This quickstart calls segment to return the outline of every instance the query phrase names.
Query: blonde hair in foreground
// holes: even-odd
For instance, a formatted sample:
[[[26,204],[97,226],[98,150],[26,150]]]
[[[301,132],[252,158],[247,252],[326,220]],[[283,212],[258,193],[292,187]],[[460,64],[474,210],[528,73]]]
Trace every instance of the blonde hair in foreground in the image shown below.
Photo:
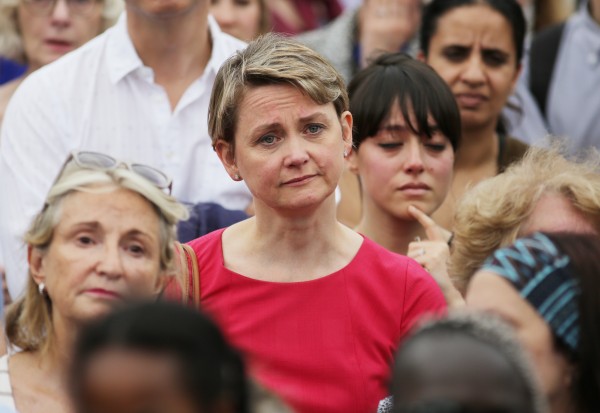
[[[219,70],[215,80],[209,106],[208,120],[213,146],[219,139],[233,145],[237,124],[237,109],[249,88],[270,85],[282,84],[294,86],[320,105],[332,102],[339,116],[348,109],[349,103],[345,85],[341,76],[324,58],[311,49],[292,39],[272,33],[268,33],[251,42],[246,49],[239,51],[227,60]]]
[[[482,182],[466,193],[458,205],[455,213],[453,250],[450,258],[449,273],[457,288],[464,293],[471,277],[480,267],[488,256],[496,249],[510,245],[517,237],[521,228],[542,196],[546,194],[559,194],[571,201],[574,208],[590,221],[600,233],[600,154],[592,150],[585,159],[569,160],[563,155],[564,149],[560,143],[555,142],[549,149],[535,147],[531,147],[520,162],[512,165],[503,173]]]
[[[166,194],[146,179],[127,169],[122,168],[106,171],[81,168],[71,161],[66,167],[50,190],[44,208],[37,214],[25,236],[25,242],[29,247],[46,251],[52,241],[54,229],[60,221],[62,203],[74,191],[105,193],[109,196],[111,191],[121,188],[127,189],[144,197],[154,208],[159,218],[160,266],[161,270],[174,275],[174,243],[176,239],[176,225],[178,221],[188,217],[188,210],[171,196]],[[25,351],[46,351],[50,348],[52,339],[52,325],[51,321],[52,303],[48,297],[39,293],[37,285],[30,273],[25,294],[6,310],[6,333],[11,344],[19,347]]]

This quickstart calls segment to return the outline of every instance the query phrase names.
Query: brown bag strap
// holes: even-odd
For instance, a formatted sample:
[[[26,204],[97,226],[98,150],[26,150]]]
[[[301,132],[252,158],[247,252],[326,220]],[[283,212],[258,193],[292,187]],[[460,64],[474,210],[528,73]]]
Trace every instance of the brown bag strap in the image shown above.
[[[185,305],[196,308],[200,307],[200,298],[201,294],[200,287],[200,273],[196,254],[192,247],[188,245],[175,242],[176,255],[181,273],[181,284],[174,282],[170,282],[165,291],[166,298],[178,301]]]
[[[196,254],[192,247],[186,244],[180,244],[182,247],[186,257],[187,262],[188,274],[188,299],[187,303],[195,307],[200,307],[200,274],[198,262]]]

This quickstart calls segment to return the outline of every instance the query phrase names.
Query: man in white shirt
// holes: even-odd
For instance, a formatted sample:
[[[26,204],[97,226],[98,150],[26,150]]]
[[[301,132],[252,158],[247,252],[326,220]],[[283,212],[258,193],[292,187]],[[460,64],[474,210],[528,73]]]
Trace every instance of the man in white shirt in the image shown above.
[[[173,178],[173,194],[183,202],[193,203],[211,201],[232,209],[246,209],[252,198],[244,183],[230,180],[211,147],[206,118],[211,89],[217,71],[224,60],[246,44],[223,33],[208,12],[210,2],[206,0],[126,0],[126,11],[115,26],[76,51],[30,75],[15,94],[8,106],[0,140],[0,184],[4,197],[0,205],[0,242],[4,255],[8,286],[13,299],[21,293],[26,285],[26,251],[22,238],[32,218],[42,207],[46,194],[61,166],[71,151],[84,149],[108,153],[117,158],[153,165],[163,170]]]

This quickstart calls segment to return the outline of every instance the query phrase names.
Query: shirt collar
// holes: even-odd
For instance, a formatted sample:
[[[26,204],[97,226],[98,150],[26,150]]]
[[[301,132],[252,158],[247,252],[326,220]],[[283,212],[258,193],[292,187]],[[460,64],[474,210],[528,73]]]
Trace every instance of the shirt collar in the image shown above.
[[[107,55],[107,62],[108,70],[111,81],[115,84],[129,74],[145,66],[139,57],[135,49],[127,29],[126,12],[123,12],[115,25],[108,34]],[[204,73],[212,72],[216,73],[221,65],[230,55],[231,47],[226,44],[228,35],[222,32],[213,16],[208,15],[208,24],[212,45],[211,57],[208,62]]]
[[[127,25],[126,12],[124,11],[108,35],[107,46],[107,62],[108,71],[111,82],[115,84],[127,75],[139,68],[143,67],[143,63],[139,57],[135,49],[127,29]]]

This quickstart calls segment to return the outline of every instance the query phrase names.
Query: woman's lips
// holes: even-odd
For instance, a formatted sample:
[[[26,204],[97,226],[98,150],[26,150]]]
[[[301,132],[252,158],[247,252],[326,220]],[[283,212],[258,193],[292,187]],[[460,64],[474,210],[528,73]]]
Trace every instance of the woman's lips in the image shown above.
[[[421,196],[425,194],[431,190],[429,186],[423,183],[409,183],[400,187],[399,190],[406,195],[411,196]]]
[[[463,94],[456,94],[456,100],[460,107],[465,108],[476,108],[484,102],[488,100],[486,96],[479,94],[473,94],[465,93]]]
[[[288,180],[283,182],[283,185],[288,186],[295,186],[302,185],[311,180],[316,176],[318,176],[313,174],[314,175],[306,175],[294,178]]]
[[[64,54],[74,49],[73,44],[73,43],[64,40],[56,39],[46,39],[44,43],[45,43],[48,48],[57,53]]]
[[[110,299],[120,299],[121,295],[118,293],[114,291],[100,288],[91,288],[93,289],[89,289],[85,290],[85,293],[99,298]]]

